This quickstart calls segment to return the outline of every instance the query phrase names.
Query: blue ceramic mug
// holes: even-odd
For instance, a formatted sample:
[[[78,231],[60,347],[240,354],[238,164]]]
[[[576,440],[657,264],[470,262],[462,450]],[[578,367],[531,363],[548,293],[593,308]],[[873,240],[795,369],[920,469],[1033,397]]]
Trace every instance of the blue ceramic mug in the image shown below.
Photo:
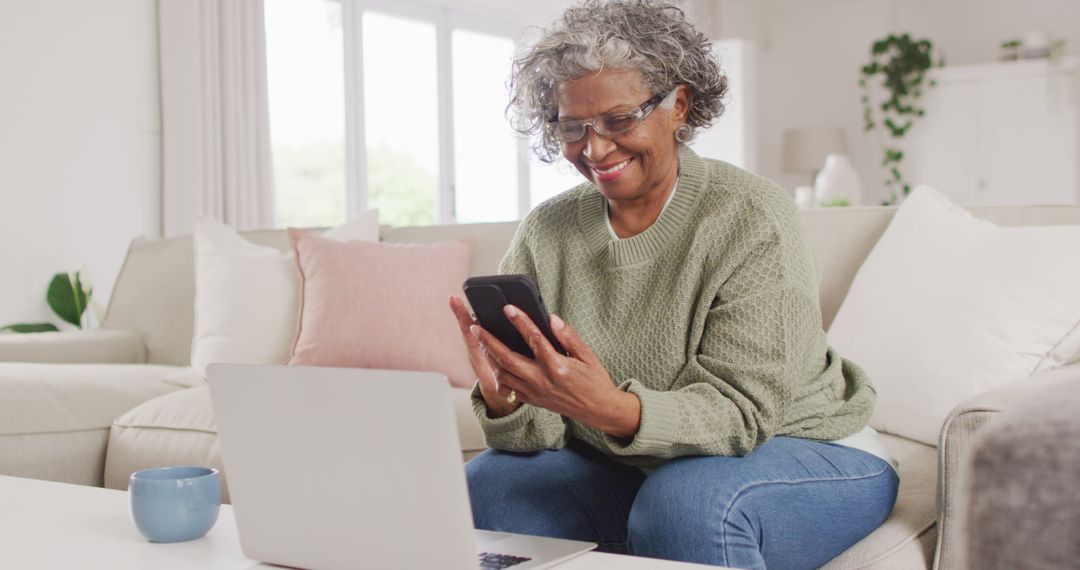
[[[129,492],[133,519],[140,533],[151,542],[164,543],[188,541],[202,537],[213,527],[219,514],[221,497],[220,477],[216,469],[205,467],[166,467],[137,471],[129,477]]]

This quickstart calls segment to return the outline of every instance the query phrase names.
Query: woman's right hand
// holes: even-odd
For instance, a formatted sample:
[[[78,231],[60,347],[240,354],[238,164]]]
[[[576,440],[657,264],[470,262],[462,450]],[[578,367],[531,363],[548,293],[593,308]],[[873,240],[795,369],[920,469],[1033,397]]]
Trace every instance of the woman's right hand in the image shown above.
[[[484,349],[475,335],[469,330],[472,325],[480,326],[471,315],[463,300],[456,295],[451,295],[449,300],[450,306],[456,317],[466,347],[469,360],[478,379],[480,391],[488,408],[488,413],[491,418],[503,417],[511,413],[521,406],[521,402],[510,403],[507,399],[513,391],[508,386],[500,385],[496,379],[495,369],[492,365]]]

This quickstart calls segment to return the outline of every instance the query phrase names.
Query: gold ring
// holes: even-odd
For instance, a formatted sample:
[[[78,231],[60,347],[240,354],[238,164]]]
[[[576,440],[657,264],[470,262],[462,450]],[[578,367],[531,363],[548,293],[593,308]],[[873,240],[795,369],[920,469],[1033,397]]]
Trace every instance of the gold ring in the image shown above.
[[[513,403],[515,402],[517,398],[516,394],[516,390],[512,389],[510,393],[506,398],[507,403]]]

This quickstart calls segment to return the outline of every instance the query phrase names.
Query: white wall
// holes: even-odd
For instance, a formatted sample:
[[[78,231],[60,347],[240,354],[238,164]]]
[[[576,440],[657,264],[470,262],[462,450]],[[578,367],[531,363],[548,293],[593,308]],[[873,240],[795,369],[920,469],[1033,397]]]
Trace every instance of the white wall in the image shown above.
[[[886,196],[880,170],[881,151],[875,134],[862,131],[862,108],[857,84],[859,68],[868,60],[870,43],[893,32],[929,38],[951,66],[996,61],[1000,41],[1023,36],[1031,29],[1043,29],[1052,36],[1067,39],[1068,52],[1080,52],[1080,2],[1068,0],[722,0],[716,2],[698,1],[698,6],[713,38],[744,38],[757,44],[758,144],[758,171],[791,191],[797,184],[808,184],[811,180],[782,172],[780,151],[783,132],[789,127],[842,126],[846,131],[850,153],[862,179],[867,202],[874,205]]]
[[[104,306],[131,239],[139,235],[154,236],[160,234],[160,132],[158,114],[156,7],[155,0],[1,0],[0,5],[0,268],[0,323],[48,320],[59,323],[44,301],[45,290],[53,272],[83,268],[94,285],[99,303]]]

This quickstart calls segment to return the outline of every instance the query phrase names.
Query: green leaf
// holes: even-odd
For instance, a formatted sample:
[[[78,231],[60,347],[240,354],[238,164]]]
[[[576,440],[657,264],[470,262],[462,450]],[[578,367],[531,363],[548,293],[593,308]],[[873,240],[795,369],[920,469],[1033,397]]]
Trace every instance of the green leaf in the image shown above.
[[[57,273],[51,281],[47,291],[47,302],[52,309],[62,320],[76,326],[80,324],[81,311],[78,307],[77,297],[70,276],[65,273]]]
[[[54,325],[50,323],[20,323],[0,327],[0,333],[7,332],[18,333],[58,332],[58,328]]]
[[[882,161],[882,166],[884,167],[890,164],[894,163],[898,163],[902,160],[903,156],[903,152],[898,149],[886,148],[885,153],[884,159]]]
[[[84,290],[84,287],[81,281],[81,272],[77,271],[73,274],[73,296],[77,313],[79,322],[75,323],[78,328],[82,328],[81,322],[83,313],[86,311],[88,304],[88,291]]]
[[[890,131],[893,137],[898,137],[902,136],[903,132],[901,128],[897,125],[895,123],[891,118],[887,118],[885,121],[886,126]]]

